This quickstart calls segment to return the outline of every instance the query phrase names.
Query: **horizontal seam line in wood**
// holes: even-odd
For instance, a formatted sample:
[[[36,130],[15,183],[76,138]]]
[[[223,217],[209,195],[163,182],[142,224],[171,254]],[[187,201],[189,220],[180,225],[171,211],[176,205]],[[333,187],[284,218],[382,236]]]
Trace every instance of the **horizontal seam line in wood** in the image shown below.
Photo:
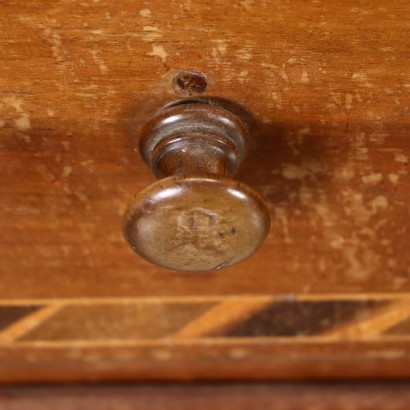
[[[237,295],[212,295],[196,296],[192,295],[184,296],[158,296],[136,297],[94,297],[86,298],[82,297],[64,298],[44,298],[38,299],[34,298],[14,299],[0,299],[0,306],[21,306],[32,305],[30,306],[59,303],[60,304],[78,305],[95,304],[116,304],[139,303],[154,303],[161,302],[184,303],[213,302],[221,302],[233,299],[241,299],[250,298],[270,300],[281,302],[316,301],[344,301],[383,300],[389,300],[410,299],[410,293],[377,293],[355,294],[344,293],[328,294],[284,294]]]
[[[399,301],[387,306],[375,310],[370,317],[358,319],[330,330],[322,333],[321,335],[327,338],[335,338],[341,340],[356,340],[364,338],[379,338],[382,333],[388,329],[410,318],[410,305],[409,301]]]
[[[0,332],[0,345],[5,345],[16,342],[20,338],[32,330],[36,328],[45,321],[57,313],[64,305],[62,304],[52,304],[39,309],[33,312],[26,315],[13,323]]]
[[[211,347],[224,346],[251,348],[261,346],[265,348],[284,347],[288,349],[302,345],[335,345],[342,346],[342,352],[346,345],[346,341],[338,339],[318,336],[306,337],[299,337],[268,337],[246,338],[211,338],[175,339],[177,340],[164,339],[117,340],[119,339],[103,340],[43,340],[29,341],[31,340],[18,341],[11,345],[0,345],[0,350],[3,348],[11,348],[14,350],[30,348],[31,349],[73,349],[73,344],[75,344],[75,348],[98,348],[137,347],[149,348],[153,347],[172,348],[185,347],[189,348],[193,346]],[[394,345],[406,342],[406,347],[400,346],[399,348],[400,352],[405,351],[410,355],[410,345],[407,344],[410,340],[410,335],[406,336],[401,335],[399,336],[384,336],[379,338],[375,338],[355,340],[349,341],[357,346],[370,344],[376,348],[387,350],[392,348],[399,349]]]
[[[245,320],[250,316],[268,306],[274,302],[273,298],[266,300],[267,299],[249,298],[241,298],[243,299],[238,299],[223,301],[217,305],[208,309],[208,310],[198,317],[190,322],[172,336],[172,339],[191,338],[195,338],[208,335],[217,332],[226,327],[232,326],[241,321]]]

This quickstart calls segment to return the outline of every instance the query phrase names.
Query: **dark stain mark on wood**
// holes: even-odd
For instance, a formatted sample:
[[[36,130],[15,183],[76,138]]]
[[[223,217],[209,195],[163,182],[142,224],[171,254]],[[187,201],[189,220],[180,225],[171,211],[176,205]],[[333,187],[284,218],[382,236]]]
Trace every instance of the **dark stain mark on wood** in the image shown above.
[[[316,302],[305,301],[301,302],[283,302],[272,305],[263,310],[256,313],[239,323],[235,323],[230,327],[224,329],[218,334],[212,335],[218,337],[272,337],[277,336],[290,337],[302,335],[314,335],[349,321],[357,319],[371,315],[374,309],[382,305],[382,302],[368,301],[322,301]]]
[[[28,314],[29,314],[39,309],[39,306],[0,306],[0,331],[5,329]]]

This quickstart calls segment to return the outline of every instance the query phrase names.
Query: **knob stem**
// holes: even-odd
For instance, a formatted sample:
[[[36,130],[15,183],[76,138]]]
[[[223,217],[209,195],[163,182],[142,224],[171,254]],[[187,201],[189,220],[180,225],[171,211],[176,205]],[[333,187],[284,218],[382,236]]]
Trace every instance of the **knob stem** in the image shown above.
[[[151,167],[155,175],[160,178],[177,175],[207,175],[211,174],[223,176],[233,176],[237,168],[237,164],[238,160],[235,154],[235,147],[228,140],[224,140],[216,135],[191,132],[174,135],[161,141],[155,148],[152,155]]]
[[[140,140],[140,151],[143,158],[151,168],[154,174],[158,178],[175,175],[208,175],[233,176],[246,155],[248,140],[248,130],[242,121],[230,111],[218,105],[211,104],[205,100],[193,103],[187,103],[183,101],[164,108],[147,123],[143,128]]]

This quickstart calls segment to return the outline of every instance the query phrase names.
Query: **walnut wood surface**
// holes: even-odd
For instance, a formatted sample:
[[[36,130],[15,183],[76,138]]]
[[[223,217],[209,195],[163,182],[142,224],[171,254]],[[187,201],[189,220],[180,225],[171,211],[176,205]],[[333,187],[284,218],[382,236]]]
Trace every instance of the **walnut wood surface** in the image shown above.
[[[267,409],[294,410],[300,409],[307,410],[407,410],[410,399],[409,383],[387,384],[376,383],[340,384],[265,384],[234,384],[150,385],[134,386],[130,385],[116,386],[68,386],[56,388],[7,388],[0,391],[0,410],[73,410],[83,410],[93,408],[104,410],[149,410],[153,408],[157,410],[205,410],[212,408],[223,410],[263,410]]]
[[[409,214],[410,5],[407,0],[345,1],[164,1],[38,1],[3,1],[0,10],[0,228],[0,295],[3,329],[0,334],[1,380],[150,378],[275,377],[409,377],[410,360],[408,296],[410,291]],[[273,223],[269,237],[258,253],[235,267],[205,276],[169,272],[137,258],[122,238],[121,217],[131,195],[155,180],[150,171],[133,150],[139,129],[157,107],[180,97],[174,76],[186,68],[203,72],[208,80],[206,95],[224,98],[243,106],[253,117],[254,129],[250,152],[237,177],[264,195],[269,204]],[[190,340],[174,345],[167,337],[181,331],[195,316],[176,320],[172,328],[158,336],[164,348],[157,349],[154,342],[136,350],[107,341],[105,325],[137,314],[129,305],[144,305],[147,297],[165,306],[165,318],[173,317],[165,298],[185,299],[196,296],[196,305],[216,296],[223,307],[232,297],[251,297],[249,317],[237,307],[228,310],[233,322],[222,335],[233,334],[226,343],[206,340],[199,347]],[[303,333],[321,335],[312,348],[300,338],[281,340],[271,338],[268,316],[284,314],[294,335],[307,314],[312,325]],[[327,326],[315,326],[322,313],[301,302],[306,295],[318,301],[356,300],[359,305],[336,305]],[[156,330],[162,316],[137,309],[145,334],[127,333],[125,339],[134,344]],[[265,298],[287,298],[295,303],[264,311],[258,304]],[[62,339],[52,346],[41,345],[55,333],[41,326],[57,327]],[[106,304],[106,298],[126,308],[89,308]],[[116,341],[128,328],[126,324],[110,333]],[[37,328],[38,334],[26,347],[22,339]],[[70,303],[87,305],[86,311],[70,308],[58,310]],[[88,336],[101,347],[82,347]],[[194,313],[199,317],[214,307],[207,305]],[[358,320],[352,310],[361,312],[370,322]],[[190,329],[208,329],[209,324],[199,322]],[[69,335],[76,335],[80,327],[80,348]],[[176,372],[169,369],[174,359],[179,363]],[[102,323],[102,331],[91,324]]]

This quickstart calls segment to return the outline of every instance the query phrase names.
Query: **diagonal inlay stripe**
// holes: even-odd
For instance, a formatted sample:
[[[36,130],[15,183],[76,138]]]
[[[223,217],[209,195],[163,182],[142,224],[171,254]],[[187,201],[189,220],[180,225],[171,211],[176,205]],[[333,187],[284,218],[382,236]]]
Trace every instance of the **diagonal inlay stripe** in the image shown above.
[[[26,315],[9,326],[3,330],[0,334],[0,345],[5,344],[11,344],[24,335],[28,332],[32,330],[37,327],[59,311],[64,305],[62,304],[52,304],[39,309],[31,313]]]
[[[23,317],[43,307],[43,306],[38,304],[22,305],[23,306],[15,305],[0,305],[0,333],[5,329]]]
[[[347,339],[352,340],[359,340],[364,338],[368,339],[374,337],[378,337],[388,329],[409,318],[410,318],[410,301],[404,300],[389,304],[374,311],[373,311],[371,316],[354,321],[333,329],[327,332],[324,332],[320,335],[332,339],[343,340]]]
[[[262,298],[248,298],[242,297],[229,299],[208,310],[202,315],[185,326],[173,335],[173,339],[178,339],[199,338],[205,336],[210,336],[221,331],[220,330],[233,325],[238,322],[250,317],[257,312],[272,304],[274,301],[272,297]]]
[[[59,341],[64,340],[73,341],[102,340],[108,343],[113,340],[137,340],[166,338],[213,306],[213,303],[162,303],[158,300],[152,303],[95,304],[87,305],[66,304],[60,311],[49,320],[24,335],[18,342],[35,341]]]

